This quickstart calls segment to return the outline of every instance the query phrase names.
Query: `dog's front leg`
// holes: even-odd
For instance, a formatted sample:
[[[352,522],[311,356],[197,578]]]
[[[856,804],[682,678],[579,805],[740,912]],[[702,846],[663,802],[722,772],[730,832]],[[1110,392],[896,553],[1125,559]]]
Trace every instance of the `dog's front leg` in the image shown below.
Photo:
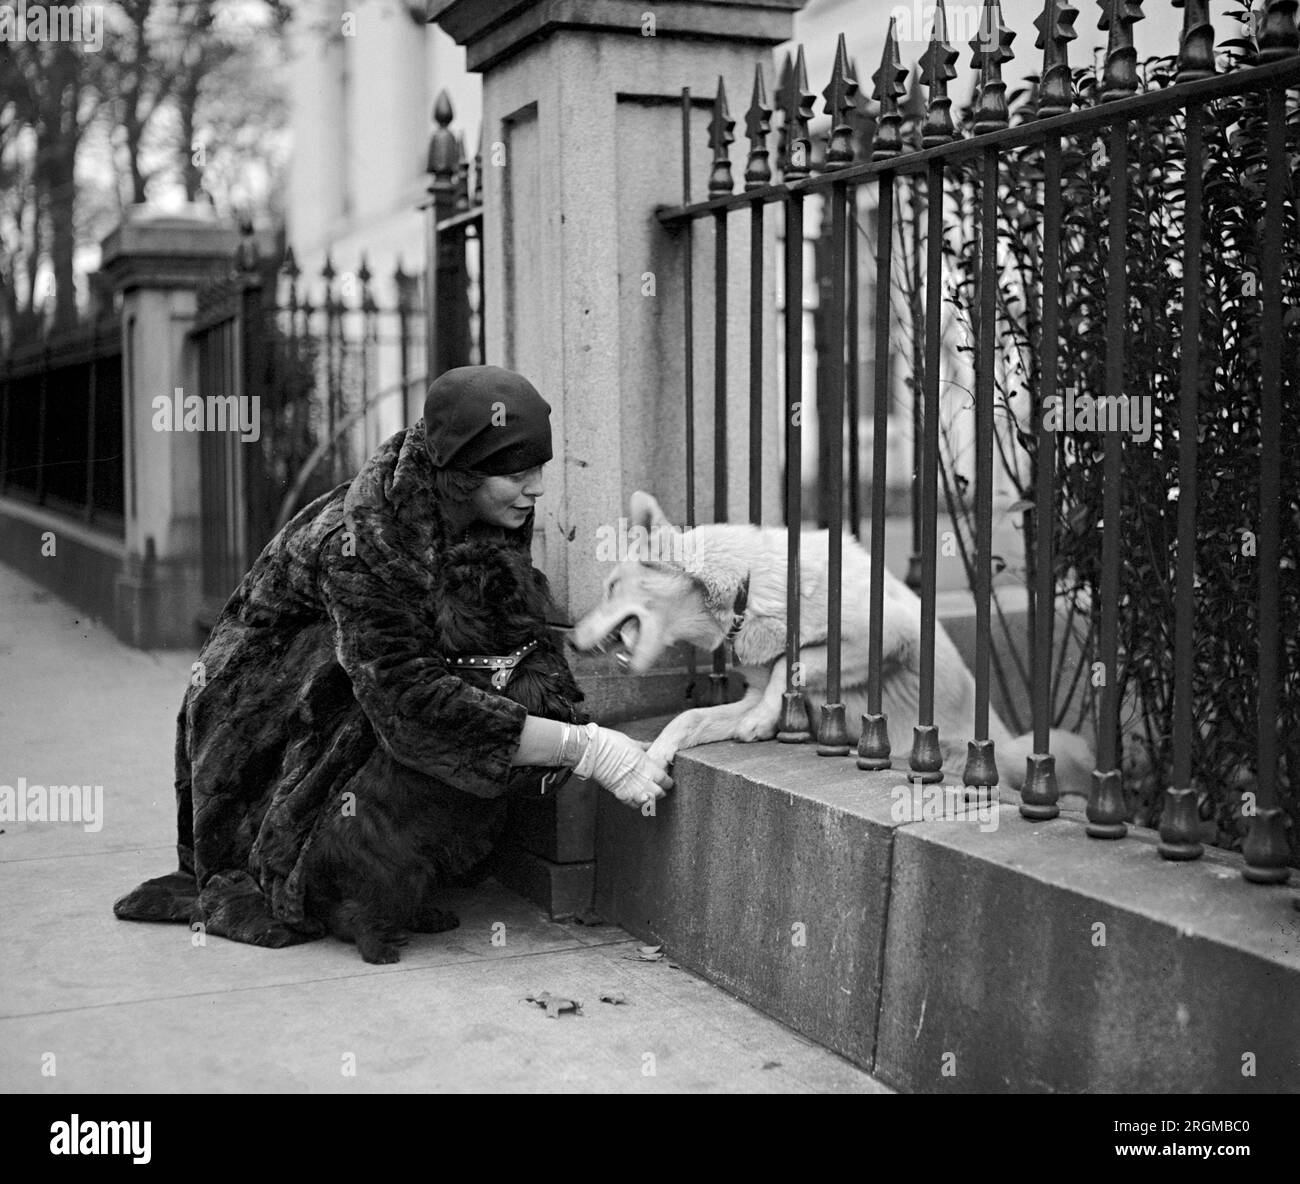
[[[687,710],[671,720],[648,749],[650,755],[670,764],[680,749],[732,738],[736,724],[759,702],[768,672],[760,668],[743,668],[741,672],[748,685],[743,698],[737,702]]]
[[[777,659],[768,673],[768,680],[762,694],[747,713],[737,721],[733,738],[741,742],[749,742],[772,739],[776,735],[782,707],[786,680],[786,661],[784,656]]]
[[[773,665],[766,691],[750,712],[738,722],[734,738],[741,741],[767,740],[776,735],[781,713],[786,685],[786,662],[783,656]],[[809,645],[800,650],[794,687],[813,698],[824,700],[827,678],[827,649],[825,645]],[[847,638],[841,652],[841,688],[855,687],[866,681],[868,670],[865,645],[855,645],[853,639]]]

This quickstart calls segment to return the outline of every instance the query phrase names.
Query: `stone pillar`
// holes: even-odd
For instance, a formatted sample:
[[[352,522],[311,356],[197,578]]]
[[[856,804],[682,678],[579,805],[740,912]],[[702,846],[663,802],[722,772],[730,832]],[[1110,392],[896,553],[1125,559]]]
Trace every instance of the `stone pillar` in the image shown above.
[[[180,214],[158,214],[138,205],[102,243],[102,270],[122,298],[126,560],[116,588],[115,629],[124,641],[142,648],[194,646],[195,621],[201,606],[199,456],[198,433],[154,431],[152,402],[159,395],[170,397],[177,386],[193,392],[193,367],[187,334],[194,321],[197,287],[214,266],[230,264],[240,235],[196,206]]]
[[[691,87],[694,111],[691,144],[692,200],[705,199],[710,162],[707,127],[719,77],[724,76],[738,135],[731,154],[738,189],[745,167],[743,124],[756,62],[762,62],[770,95],[777,87],[771,48],[792,37],[793,15],[804,0],[691,0],[651,6],[627,0],[542,0],[509,4],[430,0],[429,16],[466,48],[468,68],[483,73],[487,360],[523,372],[553,404],[558,449],[548,472],[537,555],[563,607],[577,615],[597,600],[605,572],[595,556],[601,529],[615,527],[634,488],[651,489],[678,522],[685,518],[683,234],[666,232],[654,218],[655,208],[683,201],[680,90]],[[745,520],[747,494],[749,218],[742,212],[730,218],[728,324],[729,509],[731,520]],[[694,268],[697,522],[713,521],[713,229],[711,219],[695,230]],[[775,208],[766,221],[764,520],[780,522],[779,387],[775,303]],[[634,685],[602,665],[582,676],[584,688],[598,683],[605,718],[681,706],[684,683],[649,677]]]
[[[685,521],[684,306],[684,234],[665,231],[654,218],[655,208],[683,201],[681,90],[689,86],[694,100],[690,144],[693,201],[705,198],[711,159],[706,128],[721,74],[741,129],[757,63],[762,61],[770,94],[777,88],[771,48],[789,39],[801,0],[681,0],[649,6],[637,0],[429,0],[428,15],[466,49],[468,68],[483,75],[483,121],[486,359],[527,375],[552,405],[556,441],[534,552],[564,610],[576,617],[598,599],[607,567],[596,555],[605,530],[615,529],[633,489],[651,489],[677,521]],[[520,804],[503,848],[502,878],[557,913],[581,912],[593,889],[595,803],[591,784],[572,781],[546,803]],[[728,257],[728,499],[731,520],[744,521],[747,509],[749,217],[743,212],[731,218]],[[713,521],[713,228],[710,222],[693,235],[697,522]],[[593,714],[604,723],[679,710],[689,704],[684,652],[643,679],[628,678],[605,658],[572,662]],[[766,222],[764,482],[765,521],[781,521],[775,295],[775,210]],[[747,147],[741,138],[732,147],[733,174],[740,186]],[[707,689],[707,658],[694,682],[697,694]]]

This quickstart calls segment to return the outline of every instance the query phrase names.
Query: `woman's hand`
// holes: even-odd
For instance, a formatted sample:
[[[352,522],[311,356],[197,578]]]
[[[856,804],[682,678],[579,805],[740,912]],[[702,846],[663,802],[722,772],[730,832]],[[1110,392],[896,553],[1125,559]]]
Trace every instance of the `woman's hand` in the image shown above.
[[[674,784],[664,764],[648,754],[640,743],[620,732],[588,724],[589,744],[574,770],[577,775],[594,779],[623,803],[636,807],[659,798]]]

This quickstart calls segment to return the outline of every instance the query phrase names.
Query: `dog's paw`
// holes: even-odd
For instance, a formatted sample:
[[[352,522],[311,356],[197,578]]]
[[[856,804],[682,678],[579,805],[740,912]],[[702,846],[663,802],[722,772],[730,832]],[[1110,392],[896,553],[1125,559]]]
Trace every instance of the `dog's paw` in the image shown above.
[[[400,947],[407,944],[410,938],[407,932],[387,926],[358,934],[356,941],[357,948],[365,962],[375,964],[391,964],[400,961]]]
[[[661,735],[647,748],[647,756],[663,763],[664,767],[670,767],[677,753],[677,744],[675,739]]]
[[[751,713],[745,716],[737,723],[733,736],[734,740],[746,743],[773,739],[777,733],[777,721],[771,719],[765,715]]]

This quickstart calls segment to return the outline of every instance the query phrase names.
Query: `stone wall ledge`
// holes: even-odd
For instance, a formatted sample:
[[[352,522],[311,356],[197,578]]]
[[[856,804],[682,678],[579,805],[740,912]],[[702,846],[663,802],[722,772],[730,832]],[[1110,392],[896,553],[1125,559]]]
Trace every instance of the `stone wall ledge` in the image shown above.
[[[1080,814],[1034,825],[1018,816],[1018,794],[1004,792],[996,830],[982,831],[975,821],[895,821],[892,790],[906,781],[901,770],[862,774],[851,759],[819,758],[812,749],[771,743],[706,745],[678,756],[675,791],[647,818],[600,794],[597,834],[597,911],[648,942],[663,943],[668,956],[906,1092],[1295,1092],[1300,1090],[1300,913],[1292,905],[1295,888],[1249,885],[1240,876],[1241,858],[1215,849],[1189,864],[1160,859],[1154,832],[1133,829],[1121,842],[1089,839]],[[624,727],[647,738],[665,721],[657,718]]]

